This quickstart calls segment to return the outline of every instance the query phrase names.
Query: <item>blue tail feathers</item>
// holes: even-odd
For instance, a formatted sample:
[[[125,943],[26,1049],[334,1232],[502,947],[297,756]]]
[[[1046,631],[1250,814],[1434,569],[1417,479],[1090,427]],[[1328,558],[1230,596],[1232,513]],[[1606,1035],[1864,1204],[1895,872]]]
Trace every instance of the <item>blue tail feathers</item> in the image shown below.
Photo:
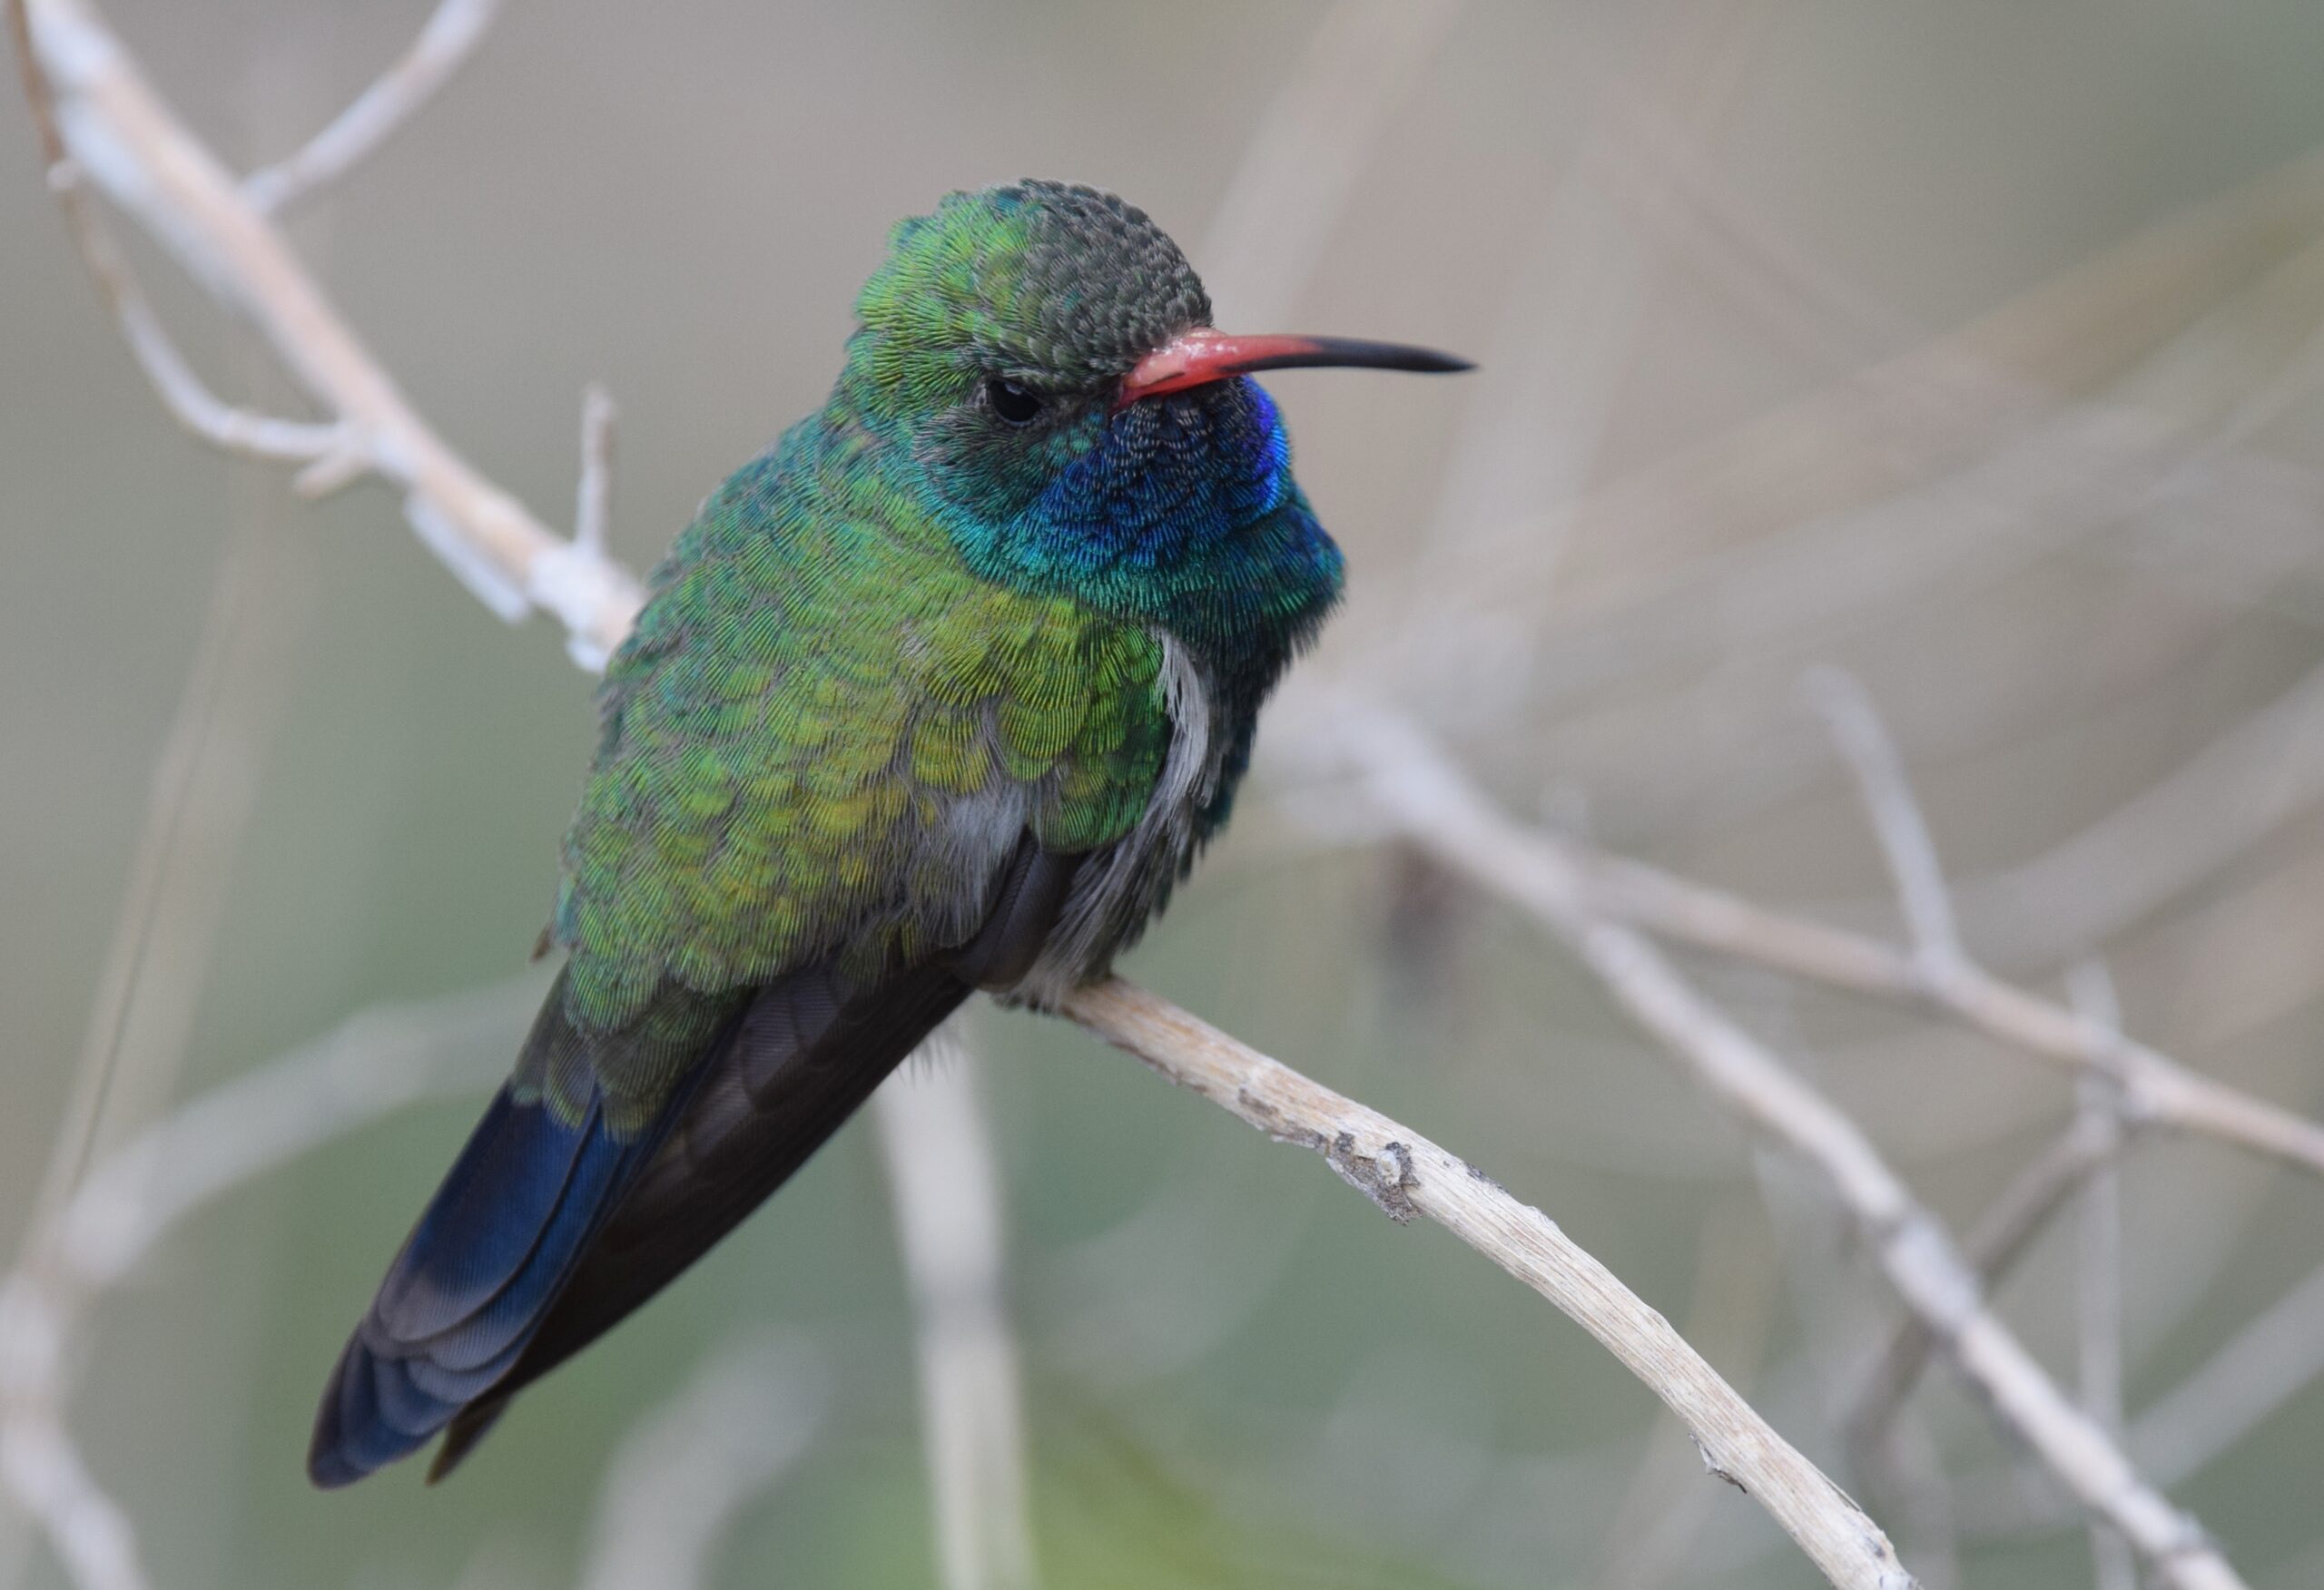
[[[367,1315],[345,1348],[319,1409],[308,1465],[311,1480],[324,1488],[347,1485],[424,1445],[503,1377],[535,1333],[592,1238],[652,1149],[646,1134],[616,1135],[606,1126],[599,1105],[567,1124],[537,1098],[520,1102],[505,1087],[478,1126],[385,1279]]]

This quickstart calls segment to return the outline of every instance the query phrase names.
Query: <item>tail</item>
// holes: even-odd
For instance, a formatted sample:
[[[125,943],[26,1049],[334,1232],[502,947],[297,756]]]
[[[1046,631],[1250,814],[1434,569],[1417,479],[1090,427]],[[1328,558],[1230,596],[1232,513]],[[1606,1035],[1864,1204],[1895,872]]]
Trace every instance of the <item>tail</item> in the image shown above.
[[[362,1321],[345,1347],[321,1399],[308,1460],[310,1478],[323,1488],[342,1487],[418,1448],[503,1378],[528,1343],[587,1246],[652,1153],[653,1134],[615,1134],[596,1097],[576,1120],[563,1120],[534,1087],[512,1081],[496,1097],[391,1266]],[[563,1016],[561,978],[527,1039],[527,1055],[547,1053],[576,1036]]]
[[[911,971],[846,998],[827,967],[813,967],[760,989],[706,1047],[652,1127],[625,1136],[608,1129],[599,1103],[567,1124],[519,1083],[502,1089],[392,1266],[335,1369],[320,1407],[307,1467],[319,1487],[346,1486],[448,1432],[430,1479],[448,1472],[494,1423],[516,1391],[600,1335],[690,1265],[769,1195],[844,1123],[891,1068],[966,996],[968,986],[942,969]],[[551,1053],[578,1038],[563,1019],[561,991],[552,991],[526,1053]]]

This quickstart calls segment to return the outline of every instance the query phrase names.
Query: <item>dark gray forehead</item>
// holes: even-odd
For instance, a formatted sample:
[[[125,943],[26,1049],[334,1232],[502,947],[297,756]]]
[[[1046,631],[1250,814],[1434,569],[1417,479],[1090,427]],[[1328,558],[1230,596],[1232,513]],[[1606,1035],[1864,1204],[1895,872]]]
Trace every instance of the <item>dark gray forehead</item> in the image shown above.
[[[1064,375],[1080,371],[1118,377],[1146,354],[1189,328],[1210,323],[1211,305],[1198,278],[1175,242],[1139,209],[1111,193],[1089,186],[1029,180],[987,191],[977,197],[1023,228],[1021,254],[995,274],[994,318],[1003,340],[1023,339],[1036,361]]]

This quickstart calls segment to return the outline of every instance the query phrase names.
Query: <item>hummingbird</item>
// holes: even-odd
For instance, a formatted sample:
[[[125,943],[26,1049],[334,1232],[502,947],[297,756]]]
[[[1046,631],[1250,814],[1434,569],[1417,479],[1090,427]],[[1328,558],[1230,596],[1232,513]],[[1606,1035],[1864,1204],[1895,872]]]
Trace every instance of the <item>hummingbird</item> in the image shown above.
[[[1444,373],[1472,367],[1430,349],[1339,338],[1222,334],[1186,257],[1141,210],[1090,186],[1026,181],[946,196],[931,214],[901,221],[859,298],[842,371],[825,403],[718,488],[649,577],[649,597],[600,685],[600,731],[539,948],[566,957],[512,1070],[393,1261],[323,1390],[307,1466],[318,1487],[345,1486],[443,1436],[429,1478],[449,1473],[526,1388],[646,1302],[779,1188],[972,992],[1040,1009],[1108,973],[1225,823],[1251,757],[1260,704],[1339,598],[1344,561],[1292,475],[1285,425],[1254,372],[1331,365]]]

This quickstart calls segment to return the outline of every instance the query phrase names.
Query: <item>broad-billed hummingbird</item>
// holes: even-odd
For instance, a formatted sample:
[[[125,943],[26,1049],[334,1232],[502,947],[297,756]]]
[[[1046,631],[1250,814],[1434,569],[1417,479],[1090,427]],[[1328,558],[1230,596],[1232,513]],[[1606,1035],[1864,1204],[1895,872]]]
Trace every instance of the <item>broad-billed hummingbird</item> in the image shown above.
[[[646,1301],[768,1197],[974,989],[1038,1008],[1108,973],[1227,818],[1264,699],[1339,595],[1343,560],[1295,481],[1278,410],[1250,372],[1318,365],[1451,372],[1466,363],[1426,349],[1339,339],[1218,333],[1205,290],[1176,245],[1137,208],[1093,188],[1030,181],[946,197],[932,214],[902,222],[860,297],[844,368],[827,402],[720,487],[651,576],[651,595],[603,681],[598,748],[562,853],[562,879],[544,943],[567,957],[504,1085],[392,1264],[324,1390],[308,1464],[318,1486],[345,1485],[447,1433],[430,1477],[456,1466],[518,1392]]]

